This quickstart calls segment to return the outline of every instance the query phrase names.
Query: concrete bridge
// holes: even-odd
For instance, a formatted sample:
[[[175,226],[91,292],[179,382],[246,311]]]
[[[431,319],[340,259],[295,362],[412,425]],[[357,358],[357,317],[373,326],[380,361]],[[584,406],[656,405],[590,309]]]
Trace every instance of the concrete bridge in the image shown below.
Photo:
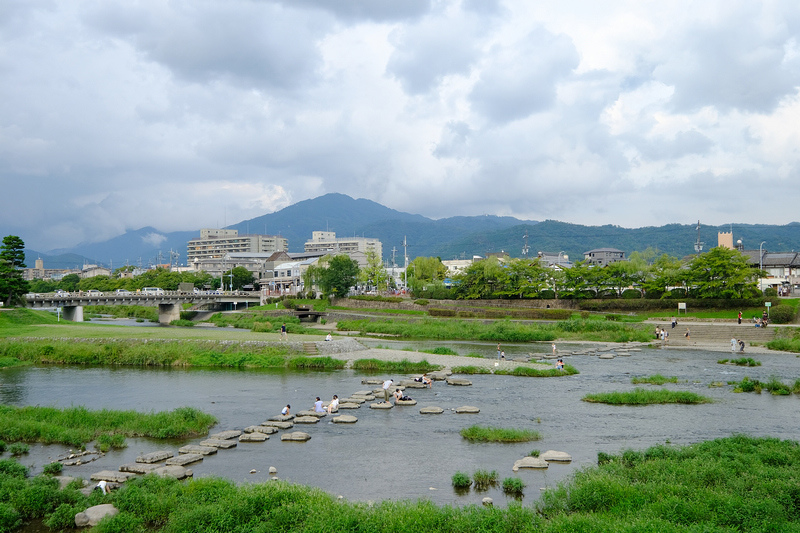
[[[226,292],[193,293],[178,291],[164,291],[160,294],[140,292],[102,294],[82,292],[67,293],[31,294],[26,295],[27,306],[33,308],[62,308],[65,320],[83,322],[83,307],[95,305],[133,305],[159,307],[159,323],[166,324],[179,319],[183,304],[188,303],[195,305],[209,304],[235,308],[239,305],[243,308],[250,305],[262,305],[262,297],[260,293],[236,291]]]

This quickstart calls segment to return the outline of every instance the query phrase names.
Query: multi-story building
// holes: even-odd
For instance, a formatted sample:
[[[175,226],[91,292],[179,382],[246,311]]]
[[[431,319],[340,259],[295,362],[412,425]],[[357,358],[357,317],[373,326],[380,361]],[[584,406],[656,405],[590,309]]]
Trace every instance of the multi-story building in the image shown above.
[[[288,250],[288,239],[279,236],[255,234],[245,235],[239,235],[238,230],[226,229],[202,229],[200,238],[187,241],[187,264],[192,265],[210,259],[222,259],[226,254],[235,253],[255,253],[267,254]]]
[[[314,231],[312,234],[312,239],[306,242],[304,248],[306,253],[316,253],[337,255],[340,254],[346,254],[359,263],[359,267],[362,268],[366,266],[366,253],[371,250],[375,252],[378,257],[382,259],[382,245],[381,241],[375,238],[356,237],[340,238],[336,238],[335,232],[323,231]]]
[[[601,266],[605,266],[611,263],[621,261],[625,261],[624,252],[620,250],[612,248],[600,248],[598,249],[594,249],[583,253],[584,257],[589,263]]]

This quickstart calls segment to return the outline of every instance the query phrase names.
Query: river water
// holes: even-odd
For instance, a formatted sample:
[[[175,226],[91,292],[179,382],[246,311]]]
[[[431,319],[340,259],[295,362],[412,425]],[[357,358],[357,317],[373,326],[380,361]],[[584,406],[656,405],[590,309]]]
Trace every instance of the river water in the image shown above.
[[[277,433],[264,443],[242,443],[192,466],[195,477],[220,476],[242,483],[267,481],[269,466],[276,466],[279,478],[319,488],[356,501],[427,498],[439,504],[477,504],[488,494],[501,506],[508,501],[499,489],[458,493],[451,488],[451,477],[456,471],[497,470],[500,480],[516,475],[526,483],[525,502],[536,501],[542,490],[566,479],[576,468],[595,464],[598,452],[615,453],[628,448],[641,449],[659,443],[685,444],[741,433],[798,440],[798,397],[732,393],[732,386],[708,387],[713,382],[739,381],[746,376],[765,381],[774,375],[788,384],[800,376],[800,359],[790,354],[747,354],[763,363],[760,367],[743,368],[716,363],[728,353],[699,350],[648,349],[608,361],[585,355],[566,358],[581,374],[557,378],[524,378],[490,375],[468,376],[474,385],[463,387],[435,383],[432,389],[410,389],[408,393],[419,405],[388,410],[359,409],[340,412],[359,417],[354,425],[334,424],[325,419],[314,425],[297,425],[293,428],[313,435],[308,443],[281,442]],[[212,432],[255,425],[278,413],[289,402],[294,411],[311,408],[316,395],[328,401],[334,393],[343,398],[356,391],[374,388],[360,383],[365,376],[348,370],[310,373],[195,369],[146,369],[134,368],[38,366],[0,370],[0,401],[4,404],[162,411],[188,405],[212,414],[220,420]],[[629,407],[587,403],[580,400],[586,393],[632,390],[631,377],[658,374],[678,377],[680,382],[665,387],[693,391],[715,399],[712,404]],[[64,468],[64,475],[89,477],[92,473],[134,461],[138,454],[200,442],[201,437],[179,442],[159,442],[146,439],[128,439],[128,447],[85,465]],[[517,444],[471,443],[461,438],[458,431],[473,424],[538,430],[541,441]],[[513,462],[535,449],[565,451],[574,457],[570,465],[553,464],[546,470],[512,472]],[[63,446],[34,445],[21,462],[33,466],[34,474],[65,450]],[[548,351],[549,345],[505,345],[508,354]],[[446,409],[442,415],[420,415],[419,408],[430,404]],[[467,404],[482,409],[478,415],[455,414],[454,409]],[[494,350],[486,345],[477,345],[464,352]]]

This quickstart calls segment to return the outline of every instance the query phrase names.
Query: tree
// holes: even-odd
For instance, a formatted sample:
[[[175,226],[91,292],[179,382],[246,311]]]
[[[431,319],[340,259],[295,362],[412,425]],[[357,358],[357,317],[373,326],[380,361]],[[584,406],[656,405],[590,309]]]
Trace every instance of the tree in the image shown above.
[[[254,274],[242,266],[237,266],[223,274],[226,288],[231,288],[231,290],[241,290],[246,285],[252,285],[254,282]]]
[[[509,262],[504,270],[504,280],[500,287],[496,292],[497,295],[509,297],[529,298],[537,296],[543,290],[548,288],[552,274],[551,270],[543,266],[538,258],[532,260],[526,259],[515,259]]]
[[[343,254],[335,256],[326,256],[320,259],[317,264],[309,267],[304,274],[303,280],[307,289],[317,285],[324,294],[342,297],[347,295],[351,287],[355,285],[359,272],[358,262]]]
[[[29,291],[28,282],[24,280],[21,269],[25,268],[25,263],[24,242],[17,236],[11,235],[4,237],[2,247],[0,247],[0,300],[6,306],[18,303],[23,301],[23,296]]]
[[[373,287],[377,290],[385,289],[387,285],[388,276],[381,259],[373,249],[369,249],[366,253],[367,266],[359,272],[359,281],[369,287]]]
[[[415,258],[408,266],[407,272],[409,280],[416,280],[422,283],[444,280],[447,275],[447,268],[438,257],[424,257],[420,256]]]
[[[66,291],[71,292],[78,290],[78,287],[81,280],[79,274],[69,274],[62,277],[58,288]]]
[[[750,268],[747,262],[747,257],[737,250],[732,250],[726,247],[718,246],[705,253],[699,254],[690,262],[688,276],[698,298],[742,298],[755,291],[757,294],[756,281],[758,271]]]
[[[467,268],[460,274],[456,276],[455,294],[458,299],[476,299],[489,298],[493,297],[495,289],[500,288],[505,279],[505,275],[504,268],[496,257],[491,257],[475,262]]]

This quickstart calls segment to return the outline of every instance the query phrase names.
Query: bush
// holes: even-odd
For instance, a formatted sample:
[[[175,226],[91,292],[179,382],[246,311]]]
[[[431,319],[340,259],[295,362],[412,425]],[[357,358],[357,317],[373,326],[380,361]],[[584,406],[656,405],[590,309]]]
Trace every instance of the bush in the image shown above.
[[[0,502],[0,532],[10,532],[16,529],[22,525],[22,520],[19,512],[18,512],[10,505],[8,503]]]
[[[622,298],[625,299],[637,299],[642,298],[642,295],[640,291],[635,289],[627,289],[622,292]]]
[[[74,507],[70,504],[66,503],[61,503],[56,509],[43,523],[51,530],[56,531],[61,531],[75,528],[75,515],[83,510],[82,508]]]
[[[43,467],[43,473],[47,475],[58,475],[62,472],[63,464],[57,461],[48,464]]]
[[[456,310],[452,309],[434,308],[428,308],[428,312],[430,316],[451,317],[455,317],[457,314]]]
[[[766,288],[763,293],[765,297],[777,297],[778,295],[777,290],[774,288]]]
[[[769,312],[771,322],[779,324],[786,324],[795,322],[797,313],[797,310],[792,306],[784,304],[780,304],[771,308],[770,313]]]
[[[496,471],[477,470],[474,474],[474,485],[476,490],[487,490],[492,486],[497,484],[498,479],[498,475]]]
[[[5,442],[1,440],[0,441],[0,453],[3,453],[6,449],[7,446]]]
[[[415,300],[414,303],[421,306],[427,306],[429,303],[430,302],[426,299],[421,298]]]
[[[0,461],[0,474],[20,478],[24,478],[27,476],[28,468],[20,464],[16,461],[11,459],[4,459]]]
[[[541,291],[540,291],[538,295],[539,299],[554,299],[556,298],[556,294],[554,290],[550,289],[545,289]]]
[[[265,322],[255,321],[253,324],[252,331],[259,333],[265,333],[272,332],[273,328],[272,324],[269,322]]]
[[[8,448],[10,454],[14,456],[18,456],[29,453],[29,448],[28,444],[20,442],[12,443]]]
[[[123,512],[111,517],[104,518],[96,527],[93,531],[100,533],[135,533],[145,531],[143,520],[131,513]]]
[[[452,477],[452,484],[454,488],[459,489],[465,489],[470,487],[472,483],[468,474],[459,471],[455,473]]]
[[[172,326],[187,327],[192,327],[196,324],[193,321],[184,319],[180,319],[178,320],[174,320],[170,322],[171,327]]]

